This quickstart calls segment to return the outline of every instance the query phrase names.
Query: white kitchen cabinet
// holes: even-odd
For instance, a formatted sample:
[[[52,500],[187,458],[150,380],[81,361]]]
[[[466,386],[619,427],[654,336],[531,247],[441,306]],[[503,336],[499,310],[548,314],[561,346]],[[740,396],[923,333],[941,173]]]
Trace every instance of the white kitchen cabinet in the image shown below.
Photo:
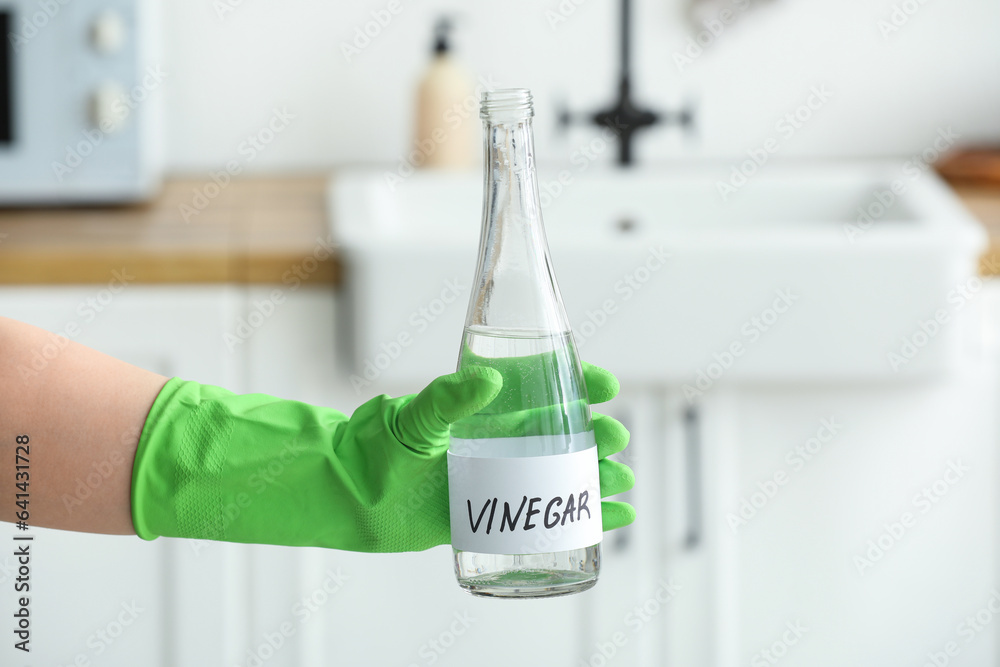
[[[64,287],[0,287],[0,314],[58,333],[63,333],[74,324],[80,332],[71,339],[128,362],[168,376],[177,375],[202,382],[231,384],[238,377],[240,362],[235,358],[222,354],[224,326],[233,318],[243,298],[239,289],[224,286],[160,287],[131,285],[126,280],[124,289],[121,282],[115,282],[110,289],[104,285]]]
[[[113,667],[224,664],[227,635],[232,634],[231,624],[241,618],[231,604],[234,583],[225,576],[239,548],[231,545],[216,554],[198,558],[185,541],[160,539],[148,544],[136,538],[100,536],[38,529],[33,544],[33,647],[30,664],[52,666],[92,664]],[[230,386],[238,381],[238,361],[222,353],[223,327],[241,299],[237,291],[223,287],[161,288],[116,284],[114,293],[103,286],[0,288],[0,314],[56,332],[65,332],[71,323],[80,327],[73,339],[110,355],[163,374]],[[0,616],[11,619],[13,600],[9,593],[12,557],[0,557]],[[21,664],[24,657],[6,642],[0,650],[2,664]]]
[[[470,598],[454,582],[448,546],[417,554],[382,555],[160,539],[154,542],[38,530],[36,645],[38,664],[68,665],[80,654],[99,665],[263,664],[267,666],[512,664],[585,665],[919,665],[954,640],[960,652],[949,665],[995,665],[997,634],[992,622],[971,636],[959,625],[988,605],[996,579],[997,374],[998,318],[985,317],[955,373],[911,383],[783,385],[718,384],[691,407],[677,387],[626,385],[622,397],[602,409],[622,419],[633,432],[632,446],[621,456],[637,470],[638,486],[628,496],[641,513],[635,526],[607,535],[601,582],[587,595],[537,602],[502,602]],[[82,329],[78,341],[161,373],[335,407],[346,413],[380,391],[397,394],[422,388],[374,383],[358,391],[350,383],[338,297],[322,286],[283,292],[279,307],[235,344],[231,336],[274,288],[128,288]],[[0,313],[60,332],[96,290],[83,288],[0,289]],[[855,560],[908,510],[915,518],[872,567],[860,573]],[[791,463],[787,453],[808,441],[831,416],[844,426],[809,462]],[[143,611],[98,657],[94,638],[134,601]],[[925,513],[913,496],[949,475],[949,464],[970,467]],[[738,513],[744,496],[762,505],[734,532],[726,515]],[[979,302],[983,313],[1000,313],[1000,291],[991,286]],[[793,646],[780,646],[789,623],[807,628]],[[771,498],[752,496],[782,471]],[[759,653],[777,643],[771,663]]]
[[[997,339],[1000,285],[992,285],[977,303],[983,326],[970,328],[963,363],[951,374],[918,382],[871,385],[763,386],[735,385],[715,387],[697,406],[701,427],[704,544],[697,550],[668,548],[659,566],[687,584],[667,623],[667,664],[855,666],[911,664],[994,665],[997,661],[1000,598],[994,599],[997,588],[997,446],[1000,442]],[[668,545],[676,545],[684,518],[668,512]],[[680,396],[668,419],[680,425],[685,403]]]

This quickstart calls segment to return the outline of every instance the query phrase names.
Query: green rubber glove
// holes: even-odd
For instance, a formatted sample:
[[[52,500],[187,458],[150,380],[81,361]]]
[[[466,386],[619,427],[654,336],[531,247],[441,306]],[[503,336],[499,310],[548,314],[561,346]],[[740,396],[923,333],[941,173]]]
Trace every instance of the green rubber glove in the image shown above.
[[[364,552],[418,551],[450,542],[446,454],[451,424],[482,410],[498,395],[504,382],[500,373],[487,367],[473,367],[435,380],[416,396],[374,398],[358,408],[350,418],[334,410],[259,394],[237,395],[218,387],[171,379],[152,405],[138,446],[132,480],[132,515],[136,533],[145,540],[163,536],[296,546],[316,546]],[[599,450],[602,497],[622,493],[635,484],[631,469],[604,458],[622,450],[628,443],[628,431],[613,418],[594,414],[594,427]],[[592,403],[609,400],[617,394],[618,382],[608,371],[586,364],[584,373]],[[635,518],[634,508],[624,502],[603,503],[604,530],[625,526]]]

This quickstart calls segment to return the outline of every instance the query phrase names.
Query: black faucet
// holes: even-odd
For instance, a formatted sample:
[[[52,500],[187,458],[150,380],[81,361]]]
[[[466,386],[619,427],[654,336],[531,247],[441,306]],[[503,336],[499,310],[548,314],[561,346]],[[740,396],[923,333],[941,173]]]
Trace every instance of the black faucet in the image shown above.
[[[621,17],[620,50],[621,60],[618,97],[614,104],[609,108],[583,116],[586,122],[611,129],[617,136],[619,140],[618,164],[625,166],[633,164],[632,146],[633,136],[637,131],[659,124],[675,123],[689,131],[693,126],[694,114],[692,109],[684,108],[675,112],[657,112],[640,108],[632,99],[631,90],[630,52],[631,48],[631,0],[621,0]],[[573,120],[572,114],[565,109],[560,115],[560,124],[567,127]]]

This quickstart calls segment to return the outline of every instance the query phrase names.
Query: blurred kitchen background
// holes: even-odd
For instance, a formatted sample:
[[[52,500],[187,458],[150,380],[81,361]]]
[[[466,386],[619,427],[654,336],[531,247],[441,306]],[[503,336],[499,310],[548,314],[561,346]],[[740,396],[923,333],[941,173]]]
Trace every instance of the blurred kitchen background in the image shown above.
[[[623,394],[603,409],[627,423],[633,443],[621,457],[636,470],[636,524],[606,536],[601,581],[591,593],[533,603],[479,600],[458,590],[447,546],[419,554],[383,555],[37,531],[32,665],[172,666],[455,665],[895,666],[1000,665],[997,507],[1000,304],[1000,3],[995,0],[632,0],[630,30],[623,31],[620,1],[560,0],[494,2],[183,0],[0,0],[0,312],[167,375],[351,410],[372,395],[413,393],[456,363],[482,216],[477,96],[484,88],[527,87],[534,93],[536,155],[552,258],[583,357],[618,374]],[[0,616],[10,618],[14,558],[0,555]],[[65,508],[86,500],[97,461]],[[444,16],[450,24],[443,56],[433,32]],[[628,32],[629,91],[623,90],[623,32]],[[630,135],[631,165],[623,167],[619,134]],[[24,662],[5,641],[2,664]],[[42,349],[27,376],[47,363]]]

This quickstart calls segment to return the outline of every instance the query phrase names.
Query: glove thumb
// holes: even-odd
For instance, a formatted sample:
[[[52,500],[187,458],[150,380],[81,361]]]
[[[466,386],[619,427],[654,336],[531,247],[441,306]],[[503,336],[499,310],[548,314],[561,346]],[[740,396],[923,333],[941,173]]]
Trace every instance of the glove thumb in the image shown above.
[[[405,406],[398,413],[396,424],[397,434],[401,442],[416,451],[421,452],[448,445],[451,424],[477,413],[492,402],[500,392],[503,384],[503,377],[497,370],[484,366],[471,366],[456,373],[439,377],[433,381]]]

